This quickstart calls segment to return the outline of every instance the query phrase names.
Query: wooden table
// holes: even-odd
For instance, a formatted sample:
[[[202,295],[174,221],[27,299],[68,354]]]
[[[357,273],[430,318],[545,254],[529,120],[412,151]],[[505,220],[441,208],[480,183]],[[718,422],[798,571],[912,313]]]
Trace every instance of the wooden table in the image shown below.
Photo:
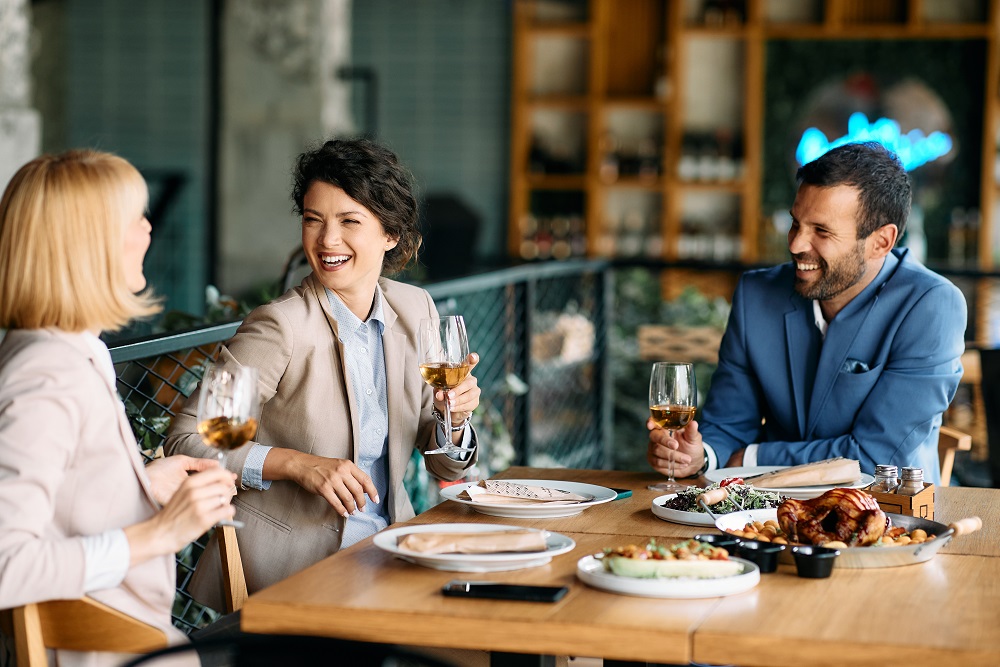
[[[242,627],[247,631],[322,635],[370,641],[497,651],[494,664],[505,664],[522,654],[581,655],[617,660],[686,663],[690,661],[752,665],[934,665],[956,662],[966,665],[1000,665],[1000,550],[996,527],[1000,518],[1000,490],[940,488],[936,499],[936,519],[945,523],[975,513],[984,519],[984,531],[955,540],[928,563],[900,568],[835,571],[829,580],[808,580],[795,577],[794,568],[783,565],[751,591],[729,597],[698,600],[649,599],[616,595],[588,587],[575,578],[576,560],[613,544],[642,541],[651,536],[685,538],[704,529],[660,521],[648,510],[656,493],[644,488],[656,475],[626,472],[513,468],[500,476],[510,479],[559,479],[635,489],[632,497],[592,508],[575,517],[539,520],[507,519],[482,515],[449,501],[417,517],[413,523],[484,522],[542,527],[568,535],[577,542],[577,548],[544,566],[511,572],[470,575],[426,569],[393,558],[366,540],[250,597],[243,610]],[[455,577],[570,587],[570,593],[559,603],[547,604],[444,598],[438,590]],[[546,659],[537,657],[523,664],[544,665]]]

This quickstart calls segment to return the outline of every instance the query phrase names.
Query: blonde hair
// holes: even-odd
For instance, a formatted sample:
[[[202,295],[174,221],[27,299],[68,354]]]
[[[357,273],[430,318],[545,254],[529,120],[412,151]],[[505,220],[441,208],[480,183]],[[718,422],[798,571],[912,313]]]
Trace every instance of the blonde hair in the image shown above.
[[[144,213],[149,198],[146,183],[135,167],[119,156],[92,150],[73,150],[61,154],[40,156],[20,168],[8,185],[0,202],[0,327],[25,329],[53,327],[72,332],[88,330],[118,330],[134,318],[148,317],[160,311],[159,301],[147,290],[137,295],[130,291],[122,260],[127,226]]]

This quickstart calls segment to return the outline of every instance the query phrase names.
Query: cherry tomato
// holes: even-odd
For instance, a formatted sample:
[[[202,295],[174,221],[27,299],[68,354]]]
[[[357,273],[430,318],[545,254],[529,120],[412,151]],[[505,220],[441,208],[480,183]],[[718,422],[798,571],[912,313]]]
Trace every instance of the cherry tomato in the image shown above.
[[[746,483],[742,478],[738,477],[731,478],[726,478],[720,482],[720,489],[730,485],[737,484],[742,485]]]

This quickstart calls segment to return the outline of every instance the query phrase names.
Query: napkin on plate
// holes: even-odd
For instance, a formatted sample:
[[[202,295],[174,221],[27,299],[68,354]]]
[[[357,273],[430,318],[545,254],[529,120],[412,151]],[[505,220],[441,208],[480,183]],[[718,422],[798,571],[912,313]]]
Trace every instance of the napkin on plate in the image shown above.
[[[593,500],[593,496],[577,494],[553,488],[518,484],[500,480],[482,480],[475,486],[471,486],[459,493],[458,497],[464,500],[493,504],[520,505],[561,505],[574,504]]]
[[[795,466],[745,479],[748,483],[758,488],[784,488],[810,486],[832,485],[855,482],[861,478],[860,461],[840,457],[815,462]]]
[[[402,549],[424,554],[442,554],[446,553],[477,554],[512,552],[543,552],[547,550],[544,532],[535,530],[511,530],[473,533],[421,532],[408,534],[398,541],[397,546]]]

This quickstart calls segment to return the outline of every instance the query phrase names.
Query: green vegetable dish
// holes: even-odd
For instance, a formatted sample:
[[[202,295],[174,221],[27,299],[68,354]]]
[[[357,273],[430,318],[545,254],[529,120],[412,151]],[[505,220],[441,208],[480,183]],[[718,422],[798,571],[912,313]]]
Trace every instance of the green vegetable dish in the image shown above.
[[[662,506],[668,509],[706,514],[705,510],[698,504],[698,496],[708,491],[724,486],[728,492],[728,497],[724,500],[711,506],[712,512],[716,514],[726,514],[743,510],[776,508],[782,502],[782,497],[777,493],[759,490],[749,485],[731,482],[727,484],[725,479],[721,484],[712,484],[705,488],[694,487],[678,492],[676,496],[664,502]]]

